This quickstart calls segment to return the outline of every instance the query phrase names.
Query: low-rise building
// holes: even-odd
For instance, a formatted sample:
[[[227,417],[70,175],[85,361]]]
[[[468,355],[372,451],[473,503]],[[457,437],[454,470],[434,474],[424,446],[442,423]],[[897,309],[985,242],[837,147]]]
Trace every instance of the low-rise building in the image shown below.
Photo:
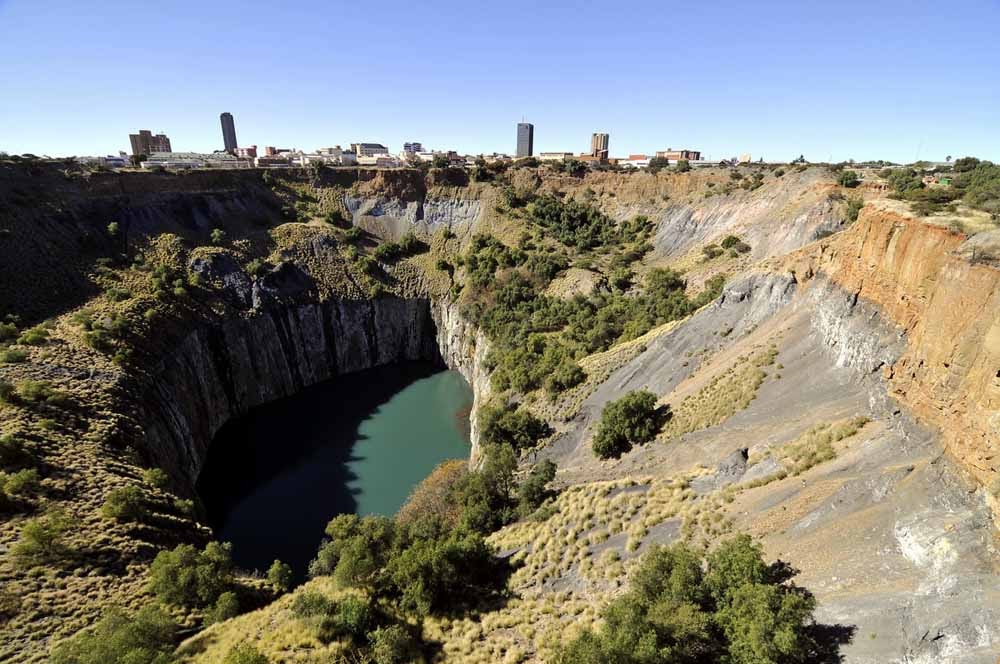
[[[408,154],[424,152],[424,149],[421,142],[405,142],[403,148],[403,153]]]
[[[235,150],[236,156],[241,158],[248,159],[252,159],[257,157],[257,145],[252,145],[244,148],[237,147]]]
[[[538,154],[537,159],[541,161],[563,161],[574,157],[573,152],[542,152]]]
[[[387,147],[378,143],[355,143],[350,146],[359,159],[363,157],[372,157],[378,155],[388,155],[389,151]]]
[[[258,168],[287,168],[291,166],[291,161],[288,157],[275,154],[266,154],[257,157],[253,160],[254,166]]]
[[[697,161],[701,159],[701,155],[700,151],[688,150],[687,149],[675,150],[669,148],[665,151],[657,151],[655,155],[657,158],[666,159],[671,162],[674,162],[682,160],[693,161]]]
[[[637,169],[645,168],[649,166],[650,156],[643,154],[631,154],[626,158],[611,159],[611,162],[621,167]]]
[[[404,164],[400,159],[392,155],[383,153],[374,155],[359,155],[357,158],[357,164],[361,166],[370,166],[380,168],[394,168],[403,166]]]
[[[141,164],[144,169],[160,168],[171,169],[214,168],[248,168],[250,163],[224,151],[217,151],[212,153],[174,152],[154,152]]]
[[[130,161],[128,155],[121,151],[117,157],[113,155],[89,157],[77,157],[76,161],[82,164],[94,165],[112,169],[123,168],[130,165]]]

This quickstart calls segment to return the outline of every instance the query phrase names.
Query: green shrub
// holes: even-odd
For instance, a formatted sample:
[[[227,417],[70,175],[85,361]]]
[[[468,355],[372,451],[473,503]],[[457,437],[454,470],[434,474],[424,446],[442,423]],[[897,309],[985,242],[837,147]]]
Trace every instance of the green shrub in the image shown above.
[[[619,457],[630,450],[635,444],[641,444],[653,439],[661,426],[661,419],[658,414],[655,395],[647,391],[632,391],[616,401],[610,402],[604,407],[598,429],[594,437],[592,446],[596,455],[602,459]]]
[[[236,617],[240,612],[239,601],[235,592],[227,591],[220,594],[213,606],[206,616],[206,623],[210,624],[224,621]]]
[[[454,532],[447,537],[432,539],[419,539],[392,557],[386,565],[386,574],[399,594],[399,604],[403,609],[419,615],[447,612],[478,603],[489,596],[497,576],[495,560],[492,551],[480,535]]]
[[[17,327],[14,323],[6,322],[0,322],[0,342],[9,341],[15,339],[18,335]]]
[[[220,245],[224,243],[226,239],[227,235],[225,231],[219,228],[216,228],[211,231],[210,236],[211,243],[215,245]]]
[[[222,664],[269,664],[268,658],[257,650],[254,646],[247,643],[241,643],[231,648],[222,660]],[[269,173],[265,171],[265,176]]]
[[[700,552],[683,544],[655,548],[646,555],[631,577],[629,591],[609,604],[603,612],[604,624],[598,632],[587,630],[560,650],[557,661],[564,664],[611,662],[728,662],[734,664],[778,664],[807,661],[817,646],[811,636],[812,614],[816,602],[808,592],[786,583],[781,564],[765,565],[759,548],[746,535],[724,542],[704,560]]]
[[[38,486],[38,471],[35,469],[24,469],[11,473],[0,471],[0,490],[7,495],[13,497],[23,496],[34,492]]]
[[[852,170],[843,170],[838,177],[838,185],[848,188],[852,188],[856,187],[860,184],[860,180],[856,172]]]
[[[716,244],[707,244],[702,249],[702,254],[704,255],[705,259],[710,260],[722,255],[726,252]]]
[[[35,346],[44,344],[49,339],[49,331],[44,327],[39,325],[31,328],[21,333],[16,342],[21,345],[30,345]]]
[[[105,290],[105,294],[108,299],[113,302],[121,302],[130,299],[132,296],[131,292],[124,288],[110,287]]]
[[[142,475],[143,481],[152,486],[161,489],[166,489],[169,485],[169,478],[166,472],[160,468],[148,468],[143,471]]]
[[[864,199],[859,196],[853,196],[849,198],[848,197],[845,215],[847,222],[852,223],[856,221],[860,212],[864,205]]]
[[[325,532],[330,539],[321,546],[316,558],[310,565],[309,571],[311,576],[334,575],[338,582],[348,586],[371,586],[378,571],[385,563],[395,532],[393,521],[385,517],[375,516],[358,517],[346,514],[334,517],[327,526]]]
[[[8,363],[12,364],[17,363],[23,363],[27,361],[28,357],[27,352],[22,349],[12,347],[1,352],[0,353],[0,363]]]
[[[194,500],[177,498],[173,503],[174,510],[178,513],[185,516],[193,516],[195,512]]]
[[[5,403],[9,403],[13,402],[16,396],[16,389],[12,383],[0,379],[0,402]]]
[[[662,157],[655,157],[649,160],[647,169],[650,173],[655,174],[664,169],[669,167],[669,160]]]
[[[613,243],[619,239],[619,233],[613,221],[598,209],[588,204],[577,201],[566,202],[554,196],[546,195],[537,198],[528,205],[529,214],[534,221],[553,233],[557,239],[565,245],[579,250],[583,250]]]
[[[544,382],[544,386],[547,392],[554,395],[578,385],[586,380],[586,374],[579,364],[567,358],[556,367],[555,371],[546,378]]]
[[[543,460],[533,466],[528,476],[518,489],[518,509],[523,517],[537,510],[550,494],[546,487],[555,478],[556,470],[556,464],[550,460]]]
[[[60,556],[66,552],[65,537],[74,523],[70,516],[62,509],[53,509],[44,515],[28,520],[22,527],[19,539],[11,548],[11,552],[16,560],[20,563],[29,565],[44,562]]]
[[[346,637],[356,644],[364,644],[367,640],[367,633],[375,627],[377,612],[368,600],[353,596],[347,596],[336,602],[332,611],[327,614],[320,626],[320,640],[325,641],[330,641]]]
[[[382,262],[393,262],[403,257],[415,254],[425,250],[428,247],[412,233],[408,233],[403,236],[399,242],[386,241],[376,247],[373,252],[373,257]]]
[[[513,404],[505,404],[499,406],[485,405],[479,410],[478,417],[481,433],[481,440],[485,445],[506,444],[518,449],[534,447],[540,439],[551,434],[551,429],[547,423]]]
[[[182,544],[171,550],[159,551],[150,568],[150,590],[160,599],[169,604],[191,608],[212,606],[233,582],[233,565],[231,559],[231,544],[211,542],[201,551],[188,544]]]
[[[170,615],[155,605],[148,605],[132,616],[119,609],[109,609],[94,627],[81,632],[57,645],[53,651],[50,660],[51,664],[168,664],[173,661],[174,637],[177,627]]]
[[[15,394],[17,399],[26,404],[37,405],[43,404],[56,407],[64,407],[68,405],[69,399],[67,395],[60,391],[53,389],[48,382],[26,379],[17,383]]]
[[[294,581],[294,576],[292,568],[288,564],[284,563],[279,560],[275,560],[268,570],[267,575],[269,583],[281,592],[286,592],[291,588]]]
[[[319,592],[313,591],[304,591],[296,594],[291,607],[293,614],[298,618],[302,619],[328,615],[332,613],[335,607],[335,603]]]
[[[371,657],[375,664],[401,664],[415,660],[413,658],[415,646],[414,641],[406,630],[398,624],[377,628],[368,635],[371,649]]]
[[[102,517],[122,522],[134,522],[144,520],[148,515],[145,497],[143,492],[138,486],[130,485],[112,490],[108,495],[101,509]]]

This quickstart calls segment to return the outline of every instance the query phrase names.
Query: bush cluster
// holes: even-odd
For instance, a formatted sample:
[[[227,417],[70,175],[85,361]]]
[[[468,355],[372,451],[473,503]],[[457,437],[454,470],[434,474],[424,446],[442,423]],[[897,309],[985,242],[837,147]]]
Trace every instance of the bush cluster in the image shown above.
[[[602,459],[619,457],[630,450],[635,445],[644,443],[653,439],[661,427],[663,418],[656,405],[656,396],[647,390],[629,392],[619,399],[608,403],[603,409],[600,422],[592,443],[592,448],[596,455]]]
[[[144,520],[149,514],[144,493],[141,488],[135,485],[129,485],[124,487],[113,489],[108,495],[101,509],[102,516],[108,519],[123,522],[136,522]]]
[[[716,550],[706,555],[684,544],[658,548],[648,553],[631,577],[628,592],[608,605],[603,613],[605,623],[599,631],[588,630],[562,647],[557,661],[566,664],[583,664],[667,662],[728,662],[732,664],[779,664],[810,661],[818,648],[811,629],[815,600],[808,592],[787,583],[792,571],[779,561],[771,565],[764,563],[760,546],[744,535],[722,543]]]
[[[149,586],[154,595],[167,604],[189,608],[205,608],[216,604],[222,594],[231,589],[234,578],[234,568],[231,558],[231,546],[227,543],[209,542],[201,552],[191,544],[179,544],[175,549],[160,551],[151,564]]]
[[[118,609],[112,609],[106,612],[93,628],[81,632],[60,644],[53,650],[50,660],[51,664],[168,664],[173,661],[174,635],[178,627],[167,612],[155,605],[148,605],[133,615]]]
[[[328,524],[326,532],[330,539],[324,542],[310,567],[311,576],[332,575],[341,586],[364,589],[377,598],[389,598],[404,610],[422,616],[456,610],[490,597],[499,592],[505,577],[481,535],[464,529],[447,529],[440,520],[427,519],[402,527],[386,517],[339,515]]]
[[[553,433],[548,424],[533,415],[528,411],[513,404],[493,405],[488,404],[479,409],[478,416],[482,442],[487,445],[506,444],[516,449],[526,449],[535,446],[539,440]]]
[[[427,249],[427,245],[416,237],[413,233],[408,233],[401,238],[399,242],[389,241],[383,242],[376,247],[373,252],[373,256],[376,260],[387,263],[396,261],[401,258],[419,253]]]
[[[493,368],[492,382],[500,390],[511,388],[523,393],[543,386],[551,395],[569,388],[587,379],[577,360],[618,343],[637,338],[656,326],[688,315],[720,295],[725,276],[716,276],[707,282],[703,291],[696,297],[686,296],[686,281],[670,269],[653,269],[647,275],[642,292],[631,294],[620,292],[597,292],[588,297],[578,296],[568,300],[544,295],[539,284],[544,282],[516,270],[498,274],[493,272],[507,260],[517,265],[516,250],[505,248],[491,252],[489,260],[479,254],[473,259],[466,258],[466,265],[471,266],[470,281],[483,284],[465,305],[466,315],[481,326],[493,342],[487,363]],[[484,246],[496,246],[486,241]]]

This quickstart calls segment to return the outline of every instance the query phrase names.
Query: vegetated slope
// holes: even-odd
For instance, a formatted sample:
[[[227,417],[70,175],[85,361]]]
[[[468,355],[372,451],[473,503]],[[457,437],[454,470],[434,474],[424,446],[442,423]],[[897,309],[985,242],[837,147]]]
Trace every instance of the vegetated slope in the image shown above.
[[[45,657],[47,634],[68,635],[115,601],[141,605],[148,562],[157,549],[182,539],[205,540],[166,490],[143,486],[152,511],[172,526],[115,524],[96,513],[112,488],[136,483],[141,467],[110,444],[122,436],[120,406],[129,368],[148,367],[145,353],[186,358],[181,340],[228,321],[279,321],[272,336],[287,335],[288,310],[339,297],[363,301],[386,292],[450,302],[437,324],[469,340],[441,352],[477,368],[476,393],[544,416],[555,432],[541,447],[521,452],[524,470],[542,458],[558,462],[554,495],[538,510],[489,536],[497,551],[516,564],[508,601],[464,615],[434,615],[421,622],[423,639],[441,643],[437,659],[449,661],[554,661],[562,643],[587,626],[599,625],[602,605],[620,594],[630,572],[653,545],[681,540],[707,547],[738,531],[762,540],[768,559],[781,558],[800,570],[796,581],[816,594],[826,653],[841,648],[849,661],[993,662],[1000,644],[995,557],[987,492],[962,474],[963,463],[984,483],[990,480],[993,389],[984,370],[994,359],[990,295],[949,295],[969,277],[988,287],[993,274],[961,260],[961,238],[867,209],[847,230],[796,251],[816,237],[843,227],[847,195],[822,168],[783,173],[758,169],[651,175],[592,174],[577,179],[524,168],[474,184],[447,173],[378,172],[342,182],[346,175],[288,173],[252,195],[276,198],[280,217],[258,226],[229,225],[222,246],[209,247],[213,220],[180,241],[137,239],[135,249],[185,275],[204,274],[205,283],[174,285],[185,293],[157,301],[156,268],[83,277],[97,292],[98,328],[149,306],[157,324],[135,324],[119,365],[80,343],[81,327],[65,312],[25,365],[0,365],[3,378],[47,378],[85,405],[83,430],[70,418],[47,430],[43,410],[5,407],[5,427],[24,439],[42,460],[43,490],[28,511],[62,503],[82,526],[69,545],[100,542],[101,562],[70,562],[66,568],[85,571],[66,578],[51,564],[30,574],[13,566],[8,550],[26,516],[18,514],[4,522],[3,580],[25,599],[5,628],[3,650],[26,662]],[[324,575],[290,597],[205,631],[179,651],[186,661],[219,661],[233,644],[248,641],[275,660],[323,661],[351,644],[292,606],[310,590],[340,601],[351,592]],[[650,390],[672,414],[659,436],[614,459],[597,460],[590,445],[606,404],[639,389]],[[356,237],[349,224],[400,240],[408,227],[420,230],[431,251],[383,263],[402,248]],[[959,376],[946,382],[939,369],[913,370],[948,344],[958,338]],[[288,349],[324,346],[281,342],[282,377],[301,364]],[[957,393],[955,426],[933,408]],[[711,303],[708,276],[726,272],[727,284]],[[652,270],[665,264],[685,267],[687,282]],[[277,316],[253,302],[270,296],[287,309]],[[589,209],[598,208],[618,220],[614,231]],[[958,465],[942,453],[941,435],[957,451]],[[948,317],[956,301],[968,305],[966,317]],[[526,353],[524,361],[503,365],[504,353]],[[511,372],[550,362],[556,371]],[[189,626],[201,620],[196,610],[183,615]],[[108,286],[131,291],[121,302]],[[551,288],[553,276],[575,282]],[[280,225],[292,212],[302,223]],[[751,260],[775,257],[751,270]],[[308,279],[288,279],[300,268]],[[632,223],[638,213],[653,223]]]
[[[708,545],[731,532],[743,530],[763,539],[767,551],[802,570],[797,580],[816,593],[832,642],[840,642],[848,661],[992,662],[996,657],[998,606],[988,491],[976,487],[950,459],[942,456],[939,435],[890,398],[896,368],[914,351],[915,343],[879,305],[848,287],[857,255],[869,255],[873,264],[897,254],[877,234],[878,214],[871,209],[851,228],[802,250],[803,259],[780,259],[731,280],[718,300],[684,320],[654,328],[641,337],[579,361],[589,375],[583,383],[553,398],[532,392],[524,403],[548,417],[557,430],[554,439],[526,459],[551,458],[559,464],[560,496],[533,519],[503,528],[491,538],[501,551],[522,565],[510,582],[519,599],[476,620],[435,621],[426,628],[444,642],[444,659],[460,661],[551,660],[569,633],[597,622],[601,604],[618,593],[635,561],[653,545],[683,539]],[[652,389],[684,425],[668,426],[661,440],[634,448],[618,460],[598,461],[589,448],[603,405],[633,389]],[[915,296],[928,279],[907,283],[908,261],[883,272],[901,303]],[[791,250],[821,231],[811,230],[787,241],[788,226],[781,220],[772,225],[762,221],[754,231]],[[595,181],[622,176],[597,175],[590,178],[543,181],[542,189],[582,195]],[[931,250],[931,262],[953,260],[947,253],[963,239],[949,234],[950,242]],[[703,238],[711,240],[743,226],[735,215]],[[921,312],[915,319],[947,317],[952,305],[945,303],[939,310]],[[923,226],[907,218],[889,222],[909,227],[920,238]],[[626,196],[617,192],[600,206],[612,210]],[[266,649],[275,645],[266,627],[257,642]],[[259,624],[288,622],[266,614],[253,619]],[[716,259],[707,257],[694,266],[696,273]],[[990,361],[977,350],[975,364]]]

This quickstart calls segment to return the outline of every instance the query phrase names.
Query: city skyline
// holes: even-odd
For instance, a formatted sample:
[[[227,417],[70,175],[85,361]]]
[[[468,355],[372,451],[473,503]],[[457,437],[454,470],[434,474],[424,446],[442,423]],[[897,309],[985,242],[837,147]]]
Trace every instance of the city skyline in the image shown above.
[[[294,146],[304,149],[369,140],[397,148],[414,137],[430,148],[470,153],[515,152],[512,122],[526,116],[536,128],[533,150],[587,152],[587,138],[597,128],[614,136],[613,156],[691,145],[714,159],[745,153],[781,161],[804,154],[809,161],[886,159],[901,162],[969,154],[1000,160],[1000,48],[991,32],[1000,21],[1000,6],[993,2],[961,2],[949,5],[844,2],[834,10],[788,2],[718,3],[712,8],[638,2],[626,7],[597,5],[582,13],[557,5],[539,7],[529,3],[474,9],[459,3],[439,2],[419,7],[393,2],[365,8],[309,1],[293,6],[179,2],[166,10],[112,0],[94,8],[60,0],[43,5],[22,0],[0,0],[0,19],[9,30],[0,48],[0,85],[7,93],[0,109],[0,151],[58,156],[107,154],[129,149],[126,136],[140,126],[169,135],[177,151],[209,151],[220,147],[217,115],[226,108],[240,119],[240,137],[245,144]],[[165,52],[122,37],[153,23],[178,37],[186,48]],[[240,31],[256,36],[254,57],[232,58],[232,45],[216,37],[232,29],[232,16],[240,16]],[[349,36],[336,42],[311,41],[308,59],[282,45],[309,27]],[[462,37],[464,55],[409,42],[412,34]],[[662,39],[667,25],[691,36],[685,40]],[[600,48],[579,41],[579,34],[600,34]],[[86,48],[81,48],[80,24],[87,24]],[[134,84],[155,79],[153,87]]]

